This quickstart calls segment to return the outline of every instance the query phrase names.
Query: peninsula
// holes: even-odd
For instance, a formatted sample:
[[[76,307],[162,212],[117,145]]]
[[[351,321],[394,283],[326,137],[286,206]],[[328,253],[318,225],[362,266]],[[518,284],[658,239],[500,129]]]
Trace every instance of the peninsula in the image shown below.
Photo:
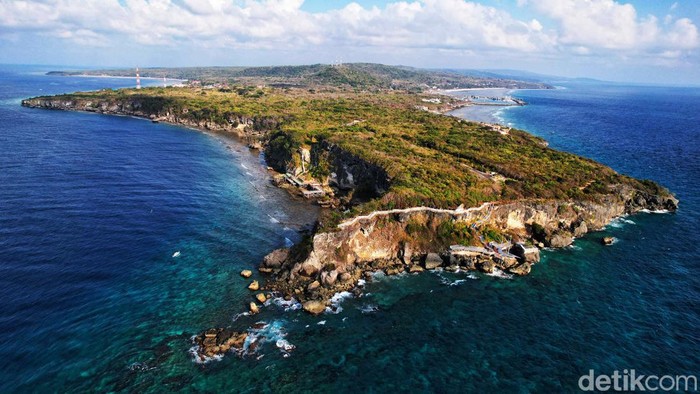
[[[183,87],[108,90],[31,98],[21,103],[29,107],[128,115],[236,136],[253,148],[263,150],[267,164],[279,174],[273,181],[325,207],[313,232],[292,248],[272,251],[257,268],[267,279],[260,289],[298,300],[309,313],[322,313],[335,293],[354,290],[360,280],[379,270],[389,275],[433,269],[499,271],[525,276],[539,259],[539,250],[544,247],[564,247],[587,232],[602,228],[616,217],[644,210],[676,211],[678,202],[669,191],[651,181],[633,179],[589,159],[549,148],[544,140],[517,129],[468,121],[444,114],[462,104],[460,100],[430,93],[430,89],[469,88],[476,82],[463,76],[386,66],[362,65],[246,68],[202,84],[212,73],[191,76],[169,70],[168,76],[200,81]],[[244,333],[218,329],[205,332],[196,338],[202,357],[215,355],[243,345]],[[517,87],[519,82],[481,79],[480,86]],[[532,87],[549,88],[543,84],[522,83]]]

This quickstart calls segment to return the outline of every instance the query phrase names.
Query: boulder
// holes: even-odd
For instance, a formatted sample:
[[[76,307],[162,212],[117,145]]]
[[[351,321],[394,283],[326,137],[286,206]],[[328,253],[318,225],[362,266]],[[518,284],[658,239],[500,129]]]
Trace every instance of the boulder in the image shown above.
[[[406,243],[405,242],[399,250],[398,256],[401,261],[405,264],[410,264],[413,256],[413,251],[410,245]]]
[[[396,275],[402,272],[404,272],[403,271],[402,267],[394,266],[390,266],[392,267],[388,267],[385,271],[386,274],[391,276],[392,275]]]
[[[324,286],[329,287],[334,285],[337,279],[338,275],[338,271],[337,270],[333,270],[329,272],[324,271],[321,275],[321,281]]]
[[[272,268],[261,267],[258,269],[260,273],[266,274],[270,274],[274,271],[273,270]]]
[[[309,262],[304,262],[306,263],[303,263],[300,270],[300,274],[307,277],[312,277],[316,275],[319,270],[315,265]]]
[[[422,272],[424,271],[423,267],[419,266],[421,265],[414,264],[416,265],[411,265],[409,268],[409,273]]]
[[[607,237],[603,237],[601,240],[604,245],[611,245],[615,242],[615,238],[610,236],[605,236]]]
[[[570,233],[562,231],[563,232],[557,232],[548,237],[547,242],[550,247],[559,248],[565,247],[571,245],[573,241],[572,236]]]
[[[316,315],[323,313],[325,310],[326,306],[324,302],[316,300],[309,300],[311,301],[306,301],[303,305],[303,309],[307,312],[311,314]]]
[[[352,280],[352,275],[349,273],[345,272],[345,273],[340,274],[339,278],[341,282],[348,282]]]
[[[244,270],[240,272],[240,275],[245,278],[250,278],[252,275],[252,271],[250,270]]]
[[[249,286],[248,287],[249,290],[255,291],[259,290],[260,286],[259,287],[259,282],[255,280],[256,281],[251,282]]]
[[[249,307],[251,315],[252,314],[256,314],[260,311],[256,303],[254,302],[250,302]]]
[[[285,248],[277,249],[273,251],[264,257],[262,265],[267,268],[280,268],[289,255],[289,250]]]
[[[256,293],[256,298],[260,303],[264,304],[266,302],[267,298],[264,293],[258,293],[257,295]]]
[[[436,268],[442,266],[443,262],[442,258],[436,253],[428,253],[425,258],[424,267],[429,270],[435,269]]]
[[[449,272],[455,272],[459,270],[459,266],[457,265],[451,265],[445,268],[445,270]]]
[[[320,287],[321,284],[320,283],[317,279],[316,281],[314,281],[307,286],[307,291],[309,291],[310,292],[315,290]]]

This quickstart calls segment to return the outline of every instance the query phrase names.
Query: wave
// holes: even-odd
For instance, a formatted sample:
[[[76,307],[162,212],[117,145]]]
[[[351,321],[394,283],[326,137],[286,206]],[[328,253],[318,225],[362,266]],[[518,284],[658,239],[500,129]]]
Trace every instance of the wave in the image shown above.
[[[353,294],[347,291],[337,292],[339,293],[334,294],[330,301],[331,305],[325,308],[325,312],[335,314],[341,313],[343,309],[341,305],[340,305],[344,299],[351,298],[353,297]]]
[[[262,346],[267,343],[274,343],[276,348],[282,353],[283,357],[289,357],[291,352],[297,347],[285,339],[287,335],[283,326],[283,321],[276,320],[270,323],[259,322],[255,324],[253,328],[249,329],[248,334],[243,346],[243,355],[252,355],[259,354],[258,358],[265,355],[262,352]]]
[[[505,272],[495,267],[492,273],[488,273],[485,275],[489,276],[504,279],[509,279],[509,280],[513,278],[512,274],[505,273]]]
[[[367,304],[357,308],[362,312],[360,313],[366,314],[373,313],[379,311],[379,309],[378,305],[371,304]]]
[[[291,311],[298,310],[302,308],[302,304],[298,302],[295,298],[291,298],[290,300],[286,300],[281,297],[276,297],[271,299],[271,302],[275,305],[284,309],[285,312]]]

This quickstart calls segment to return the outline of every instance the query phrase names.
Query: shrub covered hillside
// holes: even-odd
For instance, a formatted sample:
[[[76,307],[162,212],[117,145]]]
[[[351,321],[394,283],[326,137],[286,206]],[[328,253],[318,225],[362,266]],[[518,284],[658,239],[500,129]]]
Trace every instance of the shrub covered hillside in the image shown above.
[[[608,193],[610,186],[623,183],[651,193],[659,193],[659,186],[651,182],[643,182],[618,174],[610,168],[578,156],[548,148],[544,141],[523,131],[474,123],[436,113],[450,105],[449,99],[441,97],[441,104],[423,102],[425,95],[387,90],[377,93],[318,92],[307,89],[286,89],[231,87],[224,89],[178,88],[160,88],[109,90],[57,96],[50,98],[62,101],[79,101],[96,106],[106,103],[133,103],[147,115],[164,116],[168,114],[198,122],[204,121],[219,124],[231,124],[241,117],[267,120],[253,125],[265,133],[268,146],[286,152],[286,160],[293,160],[302,146],[310,149],[316,144],[338,147],[384,169],[390,178],[390,187],[384,195],[355,207],[346,216],[377,209],[417,206],[452,208],[461,205],[474,206],[487,201],[532,198],[567,200],[596,200]],[[328,175],[327,165],[321,159],[310,172],[320,179]]]

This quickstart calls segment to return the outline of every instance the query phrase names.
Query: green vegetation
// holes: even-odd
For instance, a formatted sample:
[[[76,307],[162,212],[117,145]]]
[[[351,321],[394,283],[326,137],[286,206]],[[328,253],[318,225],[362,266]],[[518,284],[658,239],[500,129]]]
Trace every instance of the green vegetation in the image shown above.
[[[250,88],[234,86],[227,89],[208,89],[183,87],[112,90],[57,96],[62,100],[74,100],[94,103],[132,103],[147,115],[177,114],[179,118],[197,122],[205,121],[236,126],[241,118],[253,119],[252,129],[267,132],[268,163],[277,168],[284,168],[286,163],[296,158],[299,147],[312,148],[322,143],[333,145],[385,170],[390,179],[390,188],[383,196],[354,207],[342,216],[335,212],[329,222],[334,223],[345,217],[380,209],[426,206],[453,208],[461,204],[475,206],[487,201],[520,199],[597,200],[610,191],[609,186],[624,183],[653,193],[660,187],[652,182],[642,182],[618,174],[609,168],[579,156],[550,149],[538,138],[519,130],[511,130],[505,136],[486,125],[473,123],[416,108],[425,106],[424,95],[402,91],[384,90],[375,93],[335,92],[312,93],[305,89]],[[323,178],[333,170],[326,153],[316,154],[316,165],[310,171],[316,177]],[[466,243],[474,236],[468,228],[452,228],[438,233],[460,234]],[[498,234],[487,234],[490,240],[499,240]]]
[[[333,66],[318,64],[314,65],[263,67],[199,67],[177,68],[147,68],[139,70],[142,77],[171,78],[198,81],[204,85],[211,84],[234,84],[254,86],[261,85],[280,88],[301,87],[324,88],[341,88],[349,90],[371,90],[392,88],[418,91],[432,87],[437,87],[442,89],[484,87],[527,88],[549,88],[544,83],[518,81],[480,75],[466,75],[460,72],[417,69],[408,67],[365,63],[351,63]],[[88,75],[135,76],[135,69],[114,69],[106,70],[57,71],[48,73],[55,75]]]

